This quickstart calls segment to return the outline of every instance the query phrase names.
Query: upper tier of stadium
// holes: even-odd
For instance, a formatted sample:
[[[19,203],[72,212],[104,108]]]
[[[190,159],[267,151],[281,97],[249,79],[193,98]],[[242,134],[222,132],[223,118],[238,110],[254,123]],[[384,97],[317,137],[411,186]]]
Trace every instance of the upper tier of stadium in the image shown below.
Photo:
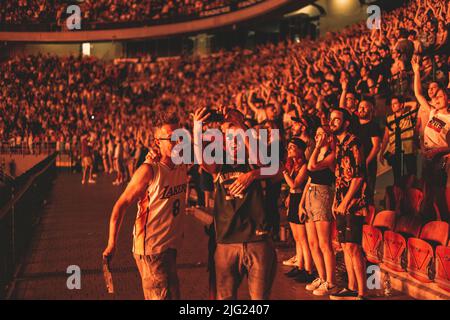
[[[177,34],[194,33],[240,23],[270,14],[285,13],[304,6],[311,2],[304,0],[300,1],[290,0],[210,0],[206,1],[186,0],[167,1],[155,0],[132,1],[116,0],[86,0],[78,3],[79,13],[70,8],[73,4],[69,3],[65,0],[26,0],[12,1],[8,0],[0,2],[0,41],[41,42],[68,42],[140,39],[172,36]],[[79,27],[71,28],[75,21],[79,21]]]

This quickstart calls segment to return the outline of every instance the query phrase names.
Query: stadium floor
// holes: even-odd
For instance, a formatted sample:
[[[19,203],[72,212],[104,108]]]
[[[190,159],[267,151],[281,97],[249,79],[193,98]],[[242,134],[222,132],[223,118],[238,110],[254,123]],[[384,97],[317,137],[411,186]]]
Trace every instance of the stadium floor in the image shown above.
[[[61,171],[56,179],[52,194],[35,231],[29,252],[23,262],[10,298],[19,299],[143,299],[138,273],[131,252],[132,229],[136,208],[132,207],[128,210],[123,223],[117,251],[112,264],[113,279],[116,293],[110,296],[106,291],[101,266],[101,255],[107,241],[108,223],[111,210],[122,189],[112,186],[112,177],[99,175],[96,185],[81,185],[81,175]],[[208,298],[208,274],[206,270],[207,254],[207,238],[202,225],[189,215],[186,220],[186,234],[178,259],[178,266],[182,298],[189,300],[199,299],[203,300]],[[282,275],[289,269],[282,266],[281,261],[293,255],[294,248],[279,245],[277,249],[279,263],[271,299],[308,300],[328,299],[314,296],[304,289],[304,285],[298,284]],[[81,289],[68,290],[66,283],[68,278],[67,268],[72,265],[81,267]],[[245,280],[239,292],[239,299],[249,299]],[[390,299],[409,299],[404,294],[395,293]]]

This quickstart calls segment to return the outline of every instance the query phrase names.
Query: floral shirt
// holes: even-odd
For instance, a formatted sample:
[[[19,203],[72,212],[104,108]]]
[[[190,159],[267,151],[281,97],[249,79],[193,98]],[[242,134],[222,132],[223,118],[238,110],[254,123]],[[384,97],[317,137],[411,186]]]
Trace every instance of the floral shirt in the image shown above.
[[[363,181],[360,187],[356,192],[348,207],[348,213],[365,216],[366,214],[366,190],[367,186],[365,162],[361,144],[358,138],[353,134],[347,133],[342,142],[337,141],[336,148],[336,166],[335,170],[336,182],[336,191],[335,195],[336,205],[339,205],[349,190],[352,179],[357,178],[363,178]]]

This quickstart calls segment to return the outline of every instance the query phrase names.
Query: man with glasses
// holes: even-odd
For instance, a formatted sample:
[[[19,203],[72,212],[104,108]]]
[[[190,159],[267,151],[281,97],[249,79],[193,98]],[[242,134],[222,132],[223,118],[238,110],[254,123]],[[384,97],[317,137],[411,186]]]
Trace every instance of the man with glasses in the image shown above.
[[[180,245],[185,207],[187,182],[187,168],[185,164],[178,165],[174,164],[171,157],[172,151],[177,142],[171,140],[172,133],[178,128],[179,120],[173,117],[163,122],[156,130],[155,135],[159,155],[152,161],[148,158],[136,171],[127,187],[114,206],[110,220],[108,245],[102,255],[110,260],[115,252],[119,230],[127,209],[133,202],[138,201],[138,211],[133,233],[133,254],[141,276],[145,299],[154,300],[179,299],[180,295],[176,264],[177,249]]]
[[[351,117],[350,130],[354,132],[358,132],[360,124],[359,123],[359,119],[357,115],[358,107],[359,102],[356,97],[354,92],[349,91],[349,82],[348,78],[342,78],[341,83],[342,91],[339,102],[339,108],[346,109],[350,113]]]

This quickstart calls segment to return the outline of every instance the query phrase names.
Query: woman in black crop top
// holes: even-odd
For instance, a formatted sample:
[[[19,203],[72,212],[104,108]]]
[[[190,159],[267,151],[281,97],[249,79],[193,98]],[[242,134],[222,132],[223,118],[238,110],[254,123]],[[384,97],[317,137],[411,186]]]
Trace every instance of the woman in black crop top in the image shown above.
[[[322,128],[318,128],[315,139],[316,145],[310,157],[307,167],[309,177],[300,204],[299,208],[301,220],[306,217],[306,226],[307,236],[312,255],[319,277],[307,285],[306,289],[313,292],[313,294],[321,296],[335,293],[337,289],[335,275],[335,258],[332,247],[332,220],[333,222],[332,210],[334,175],[335,157],[332,137]]]
[[[285,275],[293,278],[302,283],[312,281],[312,259],[308,244],[305,225],[305,221],[300,221],[299,216],[299,205],[306,182],[308,177],[306,168],[307,164],[305,157],[305,151],[307,147],[305,142],[298,138],[292,138],[288,144],[288,154],[287,163],[283,175],[290,190],[289,195],[286,201],[288,210],[288,220],[295,240],[296,246],[295,267]]]

